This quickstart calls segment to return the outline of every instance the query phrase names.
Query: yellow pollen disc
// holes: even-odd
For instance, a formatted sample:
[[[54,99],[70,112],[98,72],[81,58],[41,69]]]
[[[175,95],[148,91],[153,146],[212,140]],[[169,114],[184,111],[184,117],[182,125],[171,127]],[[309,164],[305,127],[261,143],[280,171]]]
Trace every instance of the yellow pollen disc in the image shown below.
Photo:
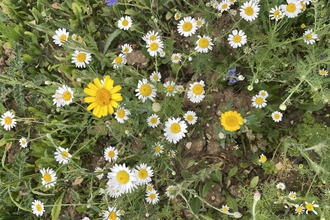
[[[98,169],[97,172],[99,173],[104,172],[100,169]]]
[[[199,39],[198,44],[199,47],[203,48],[207,48],[209,45],[209,43],[208,39],[204,38],[200,38],[202,39]]]
[[[280,119],[280,115],[279,114],[275,114],[274,117],[276,119]]]
[[[150,191],[154,188],[151,186],[147,186],[147,190]]]
[[[122,63],[123,59],[121,56],[119,56],[115,58],[115,63],[118,64]]]
[[[299,205],[296,209],[297,213],[301,213],[303,210],[304,209],[300,206]]]
[[[138,171],[138,176],[140,179],[144,179],[148,177],[148,173],[146,169],[142,169]]]
[[[262,105],[264,102],[263,98],[258,97],[257,99],[256,97],[255,103],[258,105]]]
[[[129,22],[129,21],[125,19],[125,20],[122,21],[122,25],[124,26],[128,26]]]
[[[62,158],[65,159],[68,157],[68,152],[66,151],[62,151],[61,154]]]
[[[308,203],[307,205],[306,203],[306,209],[309,211],[313,211],[314,209],[314,205],[312,203]]]
[[[236,43],[240,43],[241,41],[241,36],[240,35],[236,35],[233,37],[233,41]]]
[[[202,25],[202,21],[198,20],[196,24],[198,25],[196,26],[201,26]]]
[[[306,35],[306,40],[308,40],[309,41],[313,39],[313,37],[312,33],[310,33]]]
[[[156,146],[155,149],[155,150],[158,154],[161,150],[161,147],[160,146]]]
[[[326,71],[323,70],[321,71],[320,72],[321,75],[326,75]]]
[[[152,194],[149,195],[149,197],[152,201],[153,200],[156,198],[156,195],[152,193]]]
[[[227,207],[223,207],[222,210],[223,212],[227,212],[228,211]]]
[[[173,123],[170,128],[171,132],[176,134],[180,132],[181,131],[181,127],[179,123]]]
[[[174,56],[174,60],[179,60],[179,56]]]
[[[222,6],[222,10],[223,8],[224,10],[228,8],[228,4],[223,4]]]
[[[292,3],[291,3],[287,5],[286,10],[291,13],[295,12],[296,10],[296,5]]]
[[[169,91],[173,91],[174,87],[170,85],[168,86],[167,86],[166,90]]]
[[[155,35],[151,35],[149,38],[149,40],[153,41],[157,39]]]
[[[43,180],[48,183],[51,182],[52,178],[50,174],[49,173],[45,173],[43,177]]]
[[[151,118],[150,121],[152,124],[156,124],[158,120],[156,119],[158,118],[153,117],[155,118]]]
[[[67,37],[65,34],[62,34],[59,39],[60,41],[61,42],[66,41]]]
[[[123,109],[119,109],[117,112],[118,119],[119,118],[124,118],[125,116],[126,115],[124,110]]]
[[[109,151],[108,154],[109,157],[112,158],[115,156],[115,152],[113,151]]]
[[[204,89],[202,85],[201,84],[197,84],[193,86],[195,87],[192,88],[192,92],[196,95],[201,95],[203,93]]]
[[[262,156],[260,159],[261,162],[263,163],[267,161],[267,157],[266,156]]]
[[[280,18],[281,16],[281,12],[278,10],[276,10],[273,14],[274,17],[276,18]]]
[[[41,204],[37,204],[36,206],[36,210],[39,212],[43,211],[42,210],[42,208]]]
[[[130,179],[130,177],[128,173],[126,171],[122,170],[123,171],[119,171],[117,174],[117,181],[122,184],[126,184]]]
[[[189,121],[193,121],[194,118],[193,115],[188,115],[186,119]]]
[[[149,49],[152,51],[156,51],[158,48],[159,47],[157,42],[153,42],[152,44],[151,42]]]
[[[12,123],[12,118],[8,116],[4,118],[4,121],[6,125],[11,125]]]
[[[158,76],[156,75],[154,75],[153,78],[156,82],[158,80]]]
[[[72,95],[69,91],[65,91],[62,95],[63,100],[68,101],[71,99]]]
[[[21,143],[23,144],[21,145],[26,145],[26,141],[23,140]]]
[[[102,88],[98,90],[95,96],[95,99],[98,104],[102,106],[104,105],[108,105],[110,103],[111,99],[111,93],[107,90],[104,88]]]
[[[184,32],[188,32],[192,30],[193,26],[191,22],[185,22],[182,26],[182,28]]]
[[[114,220],[118,217],[117,216],[116,212],[111,212],[108,217],[109,220]]]
[[[78,53],[77,57],[76,57],[78,62],[84,62],[86,59],[86,54],[84,53]]]
[[[123,51],[124,53],[128,53],[129,52],[129,48],[125,48]]]
[[[248,16],[252,16],[254,13],[254,9],[250,6],[245,9],[245,14]]]
[[[238,120],[236,116],[235,115],[231,115],[227,117],[226,120],[226,124],[230,127],[234,127],[238,125]]]
[[[147,97],[152,93],[152,89],[150,85],[146,84],[143,84],[140,88],[139,90],[141,95]]]
[[[169,194],[170,193],[174,190],[173,189],[172,187],[168,189]]]

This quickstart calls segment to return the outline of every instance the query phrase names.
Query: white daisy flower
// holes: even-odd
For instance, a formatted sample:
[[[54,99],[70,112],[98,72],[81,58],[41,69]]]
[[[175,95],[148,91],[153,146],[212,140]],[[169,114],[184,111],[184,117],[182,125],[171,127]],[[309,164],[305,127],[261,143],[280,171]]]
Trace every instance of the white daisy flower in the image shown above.
[[[217,10],[219,10],[222,14],[224,11],[228,11],[230,9],[231,3],[230,4],[229,0],[222,0],[224,1],[220,2],[217,8]]]
[[[67,164],[72,156],[73,155],[69,154],[68,149],[69,148],[65,149],[59,146],[56,150],[55,154],[54,152],[55,160],[61,164],[64,163],[62,164]]]
[[[181,13],[177,12],[174,14],[174,19],[177,20],[181,19]]]
[[[104,174],[103,173],[104,169],[100,167],[96,167],[94,172],[99,173],[96,177],[100,180],[103,178]]]
[[[157,53],[159,53],[163,51],[164,44],[163,43],[161,40],[155,40],[153,41],[149,41],[146,46],[150,56],[157,56]]]
[[[307,215],[309,211],[312,211],[316,216],[318,214],[315,210],[314,208],[316,207],[316,208],[320,206],[318,204],[314,204],[315,201],[314,201],[311,203],[305,202],[305,206],[306,212]]]
[[[120,218],[118,216],[122,215],[120,214],[120,210],[118,210],[114,207],[108,207],[108,210],[102,212],[103,220],[120,220]]]
[[[256,95],[252,97],[252,106],[256,107],[257,108],[262,108],[266,106],[267,105],[267,101],[266,99],[259,95]]]
[[[201,82],[195,82],[189,86],[189,92],[188,90],[187,95],[191,102],[195,103],[199,103],[200,102],[204,99],[205,95],[204,96],[205,92],[204,87],[205,85],[203,80],[199,81]]]
[[[173,53],[171,57],[171,61],[176,64],[178,64],[180,61],[181,63],[182,55],[179,53]]]
[[[282,190],[282,191],[286,189],[286,187],[284,183],[282,182],[280,182],[276,184],[276,188]]]
[[[161,58],[165,57],[166,53],[162,50],[163,51],[159,52],[159,57],[161,57]]]
[[[283,19],[283,13],[280,7],[279,6],[275,6],[275,8],[271,8],[270,10],[270,14],[269,15],[271,19],[271,20],[275,20],[277,21],[281,19],[282,17]]]
[[[196,22],[197,28],[201,28],[205,23],[205,20],[202,18],[198,18]]]
[[[152,184],[147,184],[146,188],[146,192],[150,192],[154,190],[154,188]]]
[[[247,43],[247,37],[243,31],[241,30],[237,31],[239,30],[233,30],[231,34],[229,34],[228,40],[231,47],[235,48],[240,47],[243,45]]]
[[[72,101],[73,97],[74,99],[74,94],[71,88],[65,85],[63,85],[57,89],[55,93],[52,97],[54,98],[53,100],[53,104],[56,105],[57,108],[60,107],[67,105],[69,105]]]
[[[198,36],[198,40],[196,41],[196,45],[195,50],[201,53],[206,53],[210,50],[212,50],[212,46],[215,44],[212,43],[212,39],[208,36],[204,35],[202,36],[204,37]]]
[[[196,123],[198,117],[197,117],[195,112],[193,111],[188,111],[184,114],[183,118],[184,116],[184,118],[187,122],[187,123],[192,125]]]
[[[317,34],[314,33],[312,29],[308,29],[310,30],[306,30],[303,35],[304,42],[307,44],[314,44],[316,39],[318,38]]]
[[[117,198],[123,194],[122,192],[119,191],[121,190],[115,189],[113,185],[109,185],[109,183],[107,183],[106,188],[107,186],[106,190],[107,194],[112,198]]]
[[[55,31],[55,35],[53,37],[52,35],[53,41],[54,43],[60,46],[62,46],[62,44],[66,41],[67,41],[69,35],[69,31],[68,33],[65,28],[60,28]]]
[[[264,90],[260,90],[262,91],[259,91],[258,95],[264,98],[265,99],[269,96],[268,92]]]
[[[136,182],[135,183],[136,185],[140,185],[147,184],[152,181],[151,177],[153,176],[153,171],[150,166],[147,166],[147,164],[142,163],[134,169],[133,172],[136,178]]]
[[[26,148],[28,145],[27,139],[23,137],[19,140],[20,145],[22,148]]]
[[[259,13],[260,9],[258,3],[253,0],[249,0],[251,1],[246,2],[241,6],[240,11],[240,15],[244,20],[248,21],[252,21],[256,19]]]
[[[296,192],[291,191],[288,195],[289,199],[291,200],[295,200],[296,198]]]
[[[190,16],[184,18],[178,23],[177,28],[177,29],[180,34],[181,35],[187,37],[191,36],[196,32],[197,28],[196,20]]]
[[[139,80],[137,89],[134,91],[138,93],[135,95],[139,97],[137,98],[143,101],[141,102],[145,102],[148,99],[153,100],[155,98],[156,94],[156,89],[153,84],[148,83],[147,79],[143,78],[145,79]]]
[[[106,161],[113,162],[117,160],[118,158],[118,150],[114,147],[110,146],[106,148],[104,152],[104,156]]]
[[[50,188],[54,186],[55,186],[56,182],[56,175],[55,171],[51,168],[47,168],[47,169],[44,168],[40,170],[40,171],[42,175],[42,179],[41,177],[42,182],[42,186],[43,184],[46,188]]]
[[[132,25],[132,20],[130,16],[124,16],[126,17],[121,17],[119,21],[118,22],[118,28],[125,30],[128,30]]]
[[[282,119],[283,114],[281,112],[277,111],[273,112],[271,115],[272,119],[276,122],[280,122]]]
[[[157,203],[158,203],[159,199],[159,195],[156,190],[151,190],[153,191],[147,191],[146,196],[145,200],[146,198],[146,200],[149,204],[153,204],[153,205]]]
[[[295,207],[295,212],[299,215],[304,213],[305,209],[305,208],[301,203],[300,205],[296,204]]]
[[[184,92],[184,87],[181,85],[176,85],[176,88],[177,92],[181,93]]]
[[[154,155],[157,156],[161,156],[159,155],[163,153],[163,145],[160,144],[160,142],[158,142],[154,144]]]
[[[233,4],[238,1],[236,0],[227,0],[232,4]]]
[[[230,208],[226,205],[222,205],[221,211],[225,213],[228,213]]]
[[[108,184],[113,186],[115,190],[119,190],[120,193],[131,193],[137,186],[135,185],[136,179],[133,174],[131,170],[124,164],[120,165],[116,164],[111,168],[111,172],[108,173],[108,180],[109,178]]]
[[[157,34],[159,33],[154,31],[154,30],[152,31],[148,31],[147,34],[142,37],[142,38],[146,43],[151,42],[157,40],[161,41],[159,40],[161,40],[159,35]]]
[[[122,48],[121,51],[123,54],[127,54],[132,52],[133,50],[131,45],[126,43],[127,44],[122,45],[121,48]]]
[[[176,195],[174,195],[174,191],[172,191],[176,188],[174,187],[176,186],[170,185],[166,188],[166,192],[165,192],[167,197],[171,198],[171,199],[175,198]]]
[[[328,75],[328,71],[323,68],[324,69],[320,69],[319,72],[319,74],[322,76],[327,76]]]
[[[177,91],[175,88],[176,86],[174,81],[166,81],[168,82],[164,83],[164,87],[166,92],[166,96],[174,96]]]
[[[129,110],[122,107],[118,107],[115,113],[115,117],[118,122],[120,123],[124,123],[124,121],[128,120],[128,116],[132,113]]]
[[[172,158],[174,158],[176,155],[176,151],[172,150],[171,149],[168,153],[168,156]]]
[[[121,53],[113,60],[112,65],[113,63],[113,68],[116,69],[120,67],[118,66],[125,65],[127,62],[126,55]]]
[[[89,217],[85,217],[81,220],[91,220]]]
[[[81,68],[85,68],[87,63],[88,65],[91,60],[91,54],[86,52],[75,50],[73,56],[72,54],[72,59],[71,63],[73,63],[77,66],[75,67]]]
[[[287,4],[285,5],[281,5],[280,7],[282,10],[283,14],[290,18],[294,18],[297,17],[300,12],[301,12],[302,6],[298,0],[287,0]]]
[[[10,130],[16,126],[16,122],[15,115],[9,111],[6,112],[2,115],[0,120],[1,120],[0,122],[2,126],[3,126],[5,130]]]
[[[71,37],[72,40],[77,40],[77,37],[79,37],[75,34],[74,33]]]
[[[153,71],[151,75],[150,76],[150,80],[153,82],[159,82],[161,78],[161,76],[160,72]]]
[[[33,214],[35,214],[37,216],[42,216],[45,210],[44,209],[44,205],[41,201],[37,200],[34,200],[32,203],[32,207],[31,207]]]
[[[212,7],[216,9],[218,7],[219,3],[217,0],[211,0],[210,3]]]
[[[160,124],[160,120],[158,116],[159,115],[153,114],[152,115],[148,117],[147,122],[149,127],[155,128],[156,127]]]
[[[169,118],[165,124],[164,134],[167,141],[168,140],[170,142],[175,144],[184,137],[185,137],[185,133],[187,133],[187,127],[186,123],[179,118]]]

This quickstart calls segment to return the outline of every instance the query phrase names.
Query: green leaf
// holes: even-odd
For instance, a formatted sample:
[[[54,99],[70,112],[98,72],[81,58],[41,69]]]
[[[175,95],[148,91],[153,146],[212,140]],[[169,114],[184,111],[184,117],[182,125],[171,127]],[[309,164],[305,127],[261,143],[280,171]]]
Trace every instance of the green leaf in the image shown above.
[[[226,201],[227,205],[235,211],[239,210],[238,209],[238,208],[236,200],[231,197],[231,196],[227,194],[226,197]]]
[[[251,188],[255,188],[257,186],[259,179],[259,178],[260,177],[256,176],[251,180],[250,185]]]
[[[297,106],[300,110],[301,109],[309,111],[317,111],[322,109],[325,105],[326,104],[320,103],[315,104],[311,103],[307,103],[309,104],[304,104]]]
[[[191,207],[193,212],[193,213],[198,214],[200,210],[200,202],[199,198],[195,197],[192,199]]]
[[[63,192],[58,198],[55,202],[51,212],[52,220],[57,220],[60,214],[62,202],[63,197],[65,192]]]
[[[209,217],[205,215],[200,214],[201,217],[206,220],[214,220],[214,218]]]
[[[183,170],[182,169],[181,174],[184,179],[189,179],[192,175],[190,172]]]
[[[209,181],[211,182],[207,182],[203,187],[202,192],[202,197],[208,196],[207,195],[211,188],[215,183],[213,181]]]
[[[236,166],[232,168],[228,174],[228,179],[229,179],[235,175],[236,175],[237,171],[238,171],[238,167]]]
[[[120,31],[122,30],[118,29],[111,34],[110,35],[107,40],[103,50],[103,54],[105,54],[111,44],[114,39],[115,38],[122,32]]]
[[[195,160],[193,159],[189,161],[186,169],[188,169],[194,165],[195,164]]]
[[[212,174],[212,179],[217,182],[221,185],[222,183],[222,172],[220,170],[216,170],[214,174]]]

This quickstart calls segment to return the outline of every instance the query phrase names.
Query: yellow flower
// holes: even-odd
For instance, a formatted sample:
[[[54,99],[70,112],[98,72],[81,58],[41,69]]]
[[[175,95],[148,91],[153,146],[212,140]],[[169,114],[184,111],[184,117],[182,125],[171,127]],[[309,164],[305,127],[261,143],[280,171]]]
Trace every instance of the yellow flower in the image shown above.
[[[84,102],[88,103],[92,103],[87,107],[87,110],[92,110],[93,108],[93,112],[92,112],[95,116],[99,118],[103,116],[107,116],[109,114],[113,114],[114,112],[114,108],[118,108],[118,102],[122,100],[122,97],[120,93],[118,93],[121,89],[120,85],[114,86],[116,87],[113,86],[114,82],[115,81],[110,78],[110,76],[105,76],[103,85],[99,79],[100,78],[95,78],[93,83],[89,83],[85,89],[84,88],[84,93],[85,93],[90,96],[88,96],[84,98]]]
[[[224,128],[225,130],[230,131],[235,131],[240,129],[240,125],[243,125],[243,119],[240,113],[238,113],[235,111],[227,111],[221,115],[221,124]]]

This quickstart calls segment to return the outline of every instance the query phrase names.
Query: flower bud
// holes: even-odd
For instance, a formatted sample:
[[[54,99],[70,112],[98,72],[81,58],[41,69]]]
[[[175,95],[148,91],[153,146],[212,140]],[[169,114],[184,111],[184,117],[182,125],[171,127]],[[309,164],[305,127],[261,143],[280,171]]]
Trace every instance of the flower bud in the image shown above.
[[[279,105],[280,110],[285,111],[287,107],[283,102],[281,105],[280,103],[280,107]]]

